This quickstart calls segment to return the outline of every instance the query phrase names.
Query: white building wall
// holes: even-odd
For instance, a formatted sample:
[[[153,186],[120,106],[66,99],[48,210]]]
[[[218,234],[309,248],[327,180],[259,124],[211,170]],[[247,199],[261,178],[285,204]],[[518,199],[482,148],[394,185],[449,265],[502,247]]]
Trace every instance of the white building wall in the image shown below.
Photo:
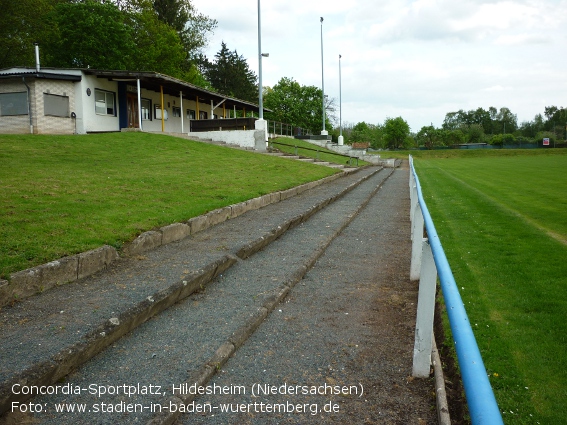
[[[118,88],[118,84],[115,82],[89,75],[83,75],[81,82],[76,85],[80,86],[78,98],[80,97],[82,105],[81,116],[77,113],[77,127],[79,130],[79,121],[81,121],[81,133],[115,131],[120,131],[118,111],[119,109]],[[95,89],[99,89],[115,93],[115,100],[116,116],[101,115],[96,113],[95,106]],[[87,93],[90,88],[90,95]]]

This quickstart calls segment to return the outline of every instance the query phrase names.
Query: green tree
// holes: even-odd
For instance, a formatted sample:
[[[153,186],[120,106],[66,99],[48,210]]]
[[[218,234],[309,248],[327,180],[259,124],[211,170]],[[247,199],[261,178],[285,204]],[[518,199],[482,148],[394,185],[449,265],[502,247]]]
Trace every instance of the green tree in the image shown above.
[[[513,133],[518,129],[517,120],[517,116],[511,112],[509,108],[501,107],[497,115],[496,119],[498,123],[501,128],[501,134]]]
[[[472,124],[468,126],[467,137],[467,142],[470,143],[480,143],[484,142],[484,131],[483,127],[479,124]]]
[[[253,102],[258,100],[257,78],[254,72],[250,69],[246,60],[243,56],[239,55],[236,50],[230,51],[225,42],[222,42],[220,51],[216,54],[213,62],[204,62],[205,76],[215,90],[224,94]]]
[[[183,66],[186,58],[186,54],[178,34],[175,30],[158,19],[156,14],[151,10],[146,9],[141,11],[128,14],[128,25],[133,29],[132,34],[132,40],[135,46],[136,53],[132,56],[128,62],[128,69],[138,71],[151,71],[160,72],[181,79],[192,82],[196,81],[196,76],[190,74],[188,68]]]
[[[273,112],[266,112],[265,117],[268,119],[285,123],[308,130],[314,134],[320,133],[322,126],[322,90],[314,86],[303,86],[291,78],[284,77],[272,88],[268,88],[264,90],[264,104],[267,109],[271,109]],[[333,129],[327,115],[325,125],[327,130]]]
[[[25,0],[13,1],[7,0],[1,2],[0,25],[0,63],[0,69],[15,66],[35,66],[35,58],[34,43],[41,42],[43,48],[43,43],[49,30],[49,26],[44,17],[50,12],[57,0]]]
[[[416,136],[417,141],[419,145],[423,145],[423,146],[430,150],[437,146],[441,143],[441,138],[440,131],[436,129],[432,126],[423,126]]]
[[[104,1],[86,0],[82,2],[60,3],[51,11],[48,17],[52,30],[48,42],[43,50],[48,66],[59,67],[70,67],[126,70],[136,54],[135,46],[132,36],[132,28],[127,23],[124,15],[115,4]]]
[[[441,142],[444,146],[451,146],[458,145],[464,143],[465,137],[464,133],[461,129],[451,130],[444,130],[439,130],[439,134]]]
[[[395,118],[387,118],[384,123],[384,135],[387,148],[396,149],[403,148],[409,136],[410,132],[410,128],[407,122],[401,117]]]

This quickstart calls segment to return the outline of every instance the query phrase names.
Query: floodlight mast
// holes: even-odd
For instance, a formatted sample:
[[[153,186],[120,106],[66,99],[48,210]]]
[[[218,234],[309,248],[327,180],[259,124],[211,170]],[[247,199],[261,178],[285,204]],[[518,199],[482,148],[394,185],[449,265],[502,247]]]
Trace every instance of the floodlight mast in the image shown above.
[[[321,52],[322,74],[322,114],[323,118],[322,129],[322,135],[326,135],[325,120],[326,122],[325,113],[325,94],[324,81],[324,77],[323,44],[323,21],[324,21],[323,17],[320,17],[321,27]]]

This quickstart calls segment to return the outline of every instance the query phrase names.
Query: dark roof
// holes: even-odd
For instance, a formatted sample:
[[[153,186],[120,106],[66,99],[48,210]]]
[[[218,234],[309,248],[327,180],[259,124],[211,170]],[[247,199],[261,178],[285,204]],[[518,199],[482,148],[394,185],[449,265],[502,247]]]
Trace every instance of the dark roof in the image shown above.
[[[0,78],[10,78],[22,76],[28,76],[38,78],[59,79],[75,81],[81,81],[81,75],[69,73],[69,71],[81,71],[85,74],[94,76],[112,81],[128,81],[135,82],[139,79],[142,87],[159,93],[162,85],[164,93],[174,96],[178,96],[181,91],[186,99],[194,100],[198,97],[200,102],[205,103],[210,103],[212,99],[215,106],[223,100],[227,109],[231,109],[235,107],[240,110],[244,108],[248,111],[259,112],[259,106],[251,102],[223,95],[161,73],[149,72],[84,69],[68,69],[44,68],[37,72],[35,68],[29,68],[21,67],[0,70]],[[264,110],[269,111],[265,107]]]
[[[0,70],[0,78],[3,79],[26,76],[37,78],[48,79],[54,79],[76,81],[81,81],[82,78],[81,75],[71,74],[66,73],[62,72],[57,72],[57,70],[49,69],[47,73],[43,70],[38,71],[37,72],[35,68],[9,68]],[[11,70],[13,69],[13,72],[6,72]]]

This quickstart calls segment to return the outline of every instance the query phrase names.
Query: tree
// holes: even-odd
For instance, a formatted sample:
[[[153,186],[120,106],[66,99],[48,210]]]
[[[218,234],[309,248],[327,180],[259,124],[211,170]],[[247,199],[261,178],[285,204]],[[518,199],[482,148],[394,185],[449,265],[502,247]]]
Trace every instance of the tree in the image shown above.
[[[51,10],[56,2],[56,0],[21,0],[19,1],[3,1],[0,16],[0,38],[2,41],[0,44],[0,69],[15,66],[34,66],[35,62],[34,43],[45,40],[49,26],[44,18]]]
[[[266,112],[265,117],[269,119],[290,124],[305,129],[314,133],[320,133],[322,126],[322,90],[314,86],[303,86],[291,78],[284,77],[272,88],[268,88],[264,90],[264,104],[267,109],[271,109],[274,112]],[[328,116],[326,116],[325,128],[330,130],[332,127]]]
[[[497,121],[501,126],[501,132],[504,134],[508,133],[512,133],[516,131],[518,126],[517,123],[517,116],[511,112],[509,108],[501,107],[497,115]]]
[[[426,148],[430,150],[437,146],[441,141],[440,131],[436,129],[432,126],[426,126],[422,127],[420,131],[417,134],[416,138],[419,144],[423,144]]]
[[[399,149],[403,147],[410,133],[410,129],[408,124],[401,116],[396,118],[387,118],[384,123],[384,135],[387,147],[394,149]]]
[[[192,77],[188,74],[187,70],[183,65],[186,55],[180,39],[176,31],[158,19],[154,12],[146,9],[139,12],[128,14],[129,24],[132,29],[132,40],[135,46],[136,52],[130,59],[128,69],[136,71],[149,70],[166,74],[181,79],[192,82]]]
[[[238,55],[236,50],[230,51],[224,41],[221,44],[221,50],[216,53],[214,62],[209,62],[205,59],[202,65],[207,79],[215,90],[224,94],[253,102],[258,100],[257,78],[255,74],[249,67],[247,62],[242,55]]]
[[[75,3],[59,3],[47,17],[53,29],[51,33],[47,44],[43,50],[49,66],[58,67],[71,67],[126,70],[130,64],[130,59],[136,55],[136,51],[132,36],[132,27],[128,26],[124,15],[117,6],[111,3],[91,0]]]

